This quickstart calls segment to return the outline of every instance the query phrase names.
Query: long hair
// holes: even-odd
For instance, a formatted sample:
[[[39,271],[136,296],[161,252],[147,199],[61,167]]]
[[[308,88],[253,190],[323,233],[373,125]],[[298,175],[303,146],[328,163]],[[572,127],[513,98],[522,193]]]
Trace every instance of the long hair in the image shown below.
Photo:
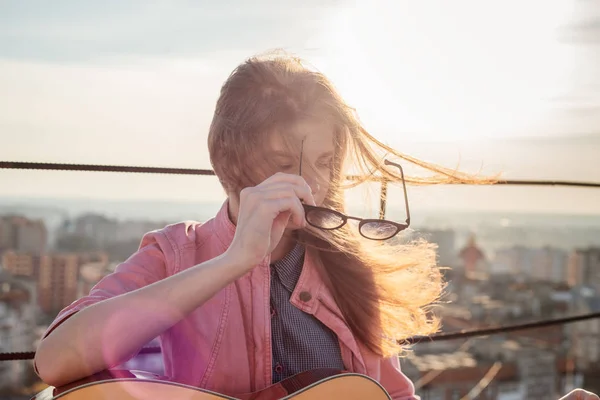
[[[236,68],[222,86],[208,136],[208,142],[211,164],[226,193],[237,193],[245,187],[257,185],[274,169],[265,153],[271,135],[279,132],[285,140],[285,131],[295,123],[316,118],[327,121],[334,129],[335,152],[328,193],[323,205],[345,213],[344,190],[368,181],[375,176],[394,182],[402,180],[399,171],[383,166],[384,157],[395,157],[430,172],[427,177],[405,176],[408,184],[471,183],[488,184],[495,180],[474,176],[425,162],[397,151],[376,139],[360,123],[356,111],[345,102],[326,76],[305,64],[302,59],[280,52],[251,57]],[[444,284],[440,268],[436,265],[435,246],[422,240],[400,243],[396,240],[372,241],[363,238],[347,225],[340,229],[325,231],[309,227],[299,232],[298,239],[316,252],[322,274],[355,337],[372,352],[384,357],[399,354],[406,348],[402,340],[414,335],[427,335],[439,330],[439,321],[430,311],[443,292]],[[345,179],[348,168],[353,168],[359,178],[351,181]]]

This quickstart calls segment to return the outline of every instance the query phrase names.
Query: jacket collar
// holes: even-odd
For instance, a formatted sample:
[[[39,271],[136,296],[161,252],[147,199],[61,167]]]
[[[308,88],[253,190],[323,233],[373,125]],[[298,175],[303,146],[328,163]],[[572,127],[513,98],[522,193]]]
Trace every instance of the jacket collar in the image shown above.
[[[213,232],[217,237],[224,247],[224,251],[230,246],[233,240],[235,233],[236,228],[232,221],[230,220],[228,212],[228,207],[229,201],[227,198],[223,203],[220,209],[217,213],[213,220],[214,227]]]
[[[324,302],[328,308],[340,317],[342,317],[341,312],[337,306],[332,294],[325,283],[323,277],[324,272],[322,263],[316,253],[315,249],[307,248],[305,251],[305,258],[302,271],[291,298],[292,303],[307,313],[314,314],[319,302]]]
[[[313,315],[335,332],[340,341],[354,354],[356,362],[354,367],[364,371],[365,367],[364,360],[357,341],[349,329],[341,327],[347,325],[344,317],[335,300],[331,291],[328,287],[323,278],[325,273],[323,264],[313,249],[307,248],[305,252],[305,260],[302,272],[298,282],[290,300],[293,305],[306,312]],[[338,320],[337,324],[334,320]]]

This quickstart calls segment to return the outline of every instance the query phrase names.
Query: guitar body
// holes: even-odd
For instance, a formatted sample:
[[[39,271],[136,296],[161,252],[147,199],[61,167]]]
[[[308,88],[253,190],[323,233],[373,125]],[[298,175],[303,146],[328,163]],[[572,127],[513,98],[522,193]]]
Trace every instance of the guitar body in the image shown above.
[[[272,400],[279,399],[302,400],[317,400],[338,398],[348,400],[390,400],[390,397],[380,384],[370,378],[363,375],[326,369],[303,372],[255,393],[244,394],[233,397],[178,383],[163,377],[139,371],[115,370],[108,370],[59,388],[48,387],[31,399],[34,400],[151,400],[174,399],[197,400]]]

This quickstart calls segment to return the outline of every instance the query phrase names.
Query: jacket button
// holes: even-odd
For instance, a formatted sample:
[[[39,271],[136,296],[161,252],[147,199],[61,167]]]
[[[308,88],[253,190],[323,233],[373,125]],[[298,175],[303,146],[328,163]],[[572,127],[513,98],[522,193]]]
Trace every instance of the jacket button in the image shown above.
[[[312,294],[311,296],[310,292],[304,291],[300,293],[299,297],[301,301],[306,302],[310,301],[312,298]]]

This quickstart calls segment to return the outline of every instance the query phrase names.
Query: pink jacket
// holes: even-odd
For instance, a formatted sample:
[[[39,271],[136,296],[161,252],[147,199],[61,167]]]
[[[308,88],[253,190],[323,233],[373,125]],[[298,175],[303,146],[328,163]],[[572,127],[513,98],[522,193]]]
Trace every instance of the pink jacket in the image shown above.
[[[250,272],[224,288],[207,302],[160,336],[166,375],[179,382],[229,395],[258,391],[271,385],[272,374],[270,298],[270,285],[269,260],[265,261]],[[226,201],[216,216],[203,224],[195,222],[182,222],[144,235],[139,250],[96,285],[88,295],[76,301],[60,312],[47,333],[75,312],[102,300],[145,286],[220,255],[228,248],[234,236],[235,227],[229,218]],[[383,359],[369,351],[355,340],[331,294],[319,276],[311,250],[307,251],[302,272],[291,298],[293,305],[317,318],[338,335],[345,368],[350,371],[370,376],[381,383],[394,399],[417,399],[412,382],[400,371],[398,358]]]

